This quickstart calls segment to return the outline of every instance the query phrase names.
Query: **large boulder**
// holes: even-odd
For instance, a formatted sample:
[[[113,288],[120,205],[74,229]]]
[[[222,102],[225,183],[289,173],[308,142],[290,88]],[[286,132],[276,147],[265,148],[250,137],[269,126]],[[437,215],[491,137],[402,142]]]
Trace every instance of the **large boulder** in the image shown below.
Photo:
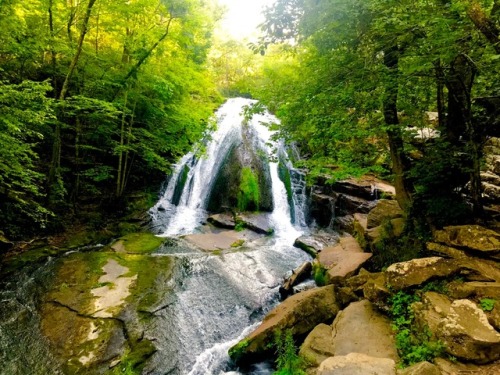
[[[396,375],[396,365],[393,359],[372,357],[365,354],[357,353],[350,353],[345,356],[337,356],[331,357],[322,362],[317,372],[317,375]]]
[[[460,270],[460,266],[452,259],[446,259],[439,257],[430,257],[415,259],[405,262],[401,262],[393,264],[387,268],[386,272],[387,284],[391,286],[394,290],[401,290],[410,287],[419,285],[429,280],[436,278],[447,278],[456,273]]]
[[[340,308],[336,298],[335,288],[332,284],[324,287],[308,290],[291,296],[266,315],[261,325],[256,329],[247,337],[229,350],[230,357],[238,363],[251,363],[263,358],[270,349],[269,345],[273,343],[276,330],[290,330],[295,338],[300,338],[305,336],[318,324],[331,321],[336,315]]]
[[[367,227],[368,229],[376,227],[381,225],[385,220],[389,220],[397,218],[401,218],[405,215],[403,211],[395,200],[390,200],[382,199],[378,201],[376,206],[368,213],[367,220]]]
[[[316,367],[320,365],[325,360],[330,357],[335,355],[334,351],[332,335],[332,326],[324,324],[318,324],[306,338],[300,348],[299,355],[306,360],[309,365]]]
[[[445,245],[462,249],[489,256],[492,256],[500,254],[500,234],[494,231],[478,225],[464,225],[460,226],[448,226],[434,233],[434,241]]]
[[[454,356],[462,359],[480,364],[493,362],[500,359],[500,335],[489,323],[486,315],[475,303],[469,300],[456,300],[451,305],[449,312],[440,324],[437,335],[444,343],[448,353]]]
[[[336,356],[346,355],[350,353],[362,353],[371,357],[384,358],[389,358],[395,361],[399,359],[396,349],[395,342],[390,320],[376,310],[372,303],[366,300],[352,303],[338,314],[332,325],[332,330],[334,354]]]
[[[327,247],[320,252],[317,258],[321,266],[327,270],[327,279],[329,283],[337,283],[342,281],[346,278],[353,276],[373,254],[369,253],[364,253],[362,249],[354,238],[350,236],[346,236],[341,238],[338,245],[331,247]]]
[[[421,331],[428,329],[435,338],[436,334],[440,325],[449,312],[452,303],[447,296],[434,292],[425,292],[420,301],[412,304],[412,311],[414,312],[415,320],[415,324],[419,327]]]

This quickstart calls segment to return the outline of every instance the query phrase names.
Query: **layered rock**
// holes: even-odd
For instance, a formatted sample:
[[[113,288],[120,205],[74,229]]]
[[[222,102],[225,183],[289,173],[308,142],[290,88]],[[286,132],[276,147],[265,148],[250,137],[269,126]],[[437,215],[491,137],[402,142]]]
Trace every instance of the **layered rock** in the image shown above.
[[[297,338],[303,337],[307,334],[318,324],[331,321],[336,315],[340,309],[339,304],[336,299],[335,290],[333,285],[323,287],[309,290],[291,296],[266,315],[261,325],[242,341],[230,349],[229,353],[232,359],[239,363],[249,363],[254,362],[264,357],[269,350],[269,346],[273,341],[276,330],[290,330],[293,336]]]

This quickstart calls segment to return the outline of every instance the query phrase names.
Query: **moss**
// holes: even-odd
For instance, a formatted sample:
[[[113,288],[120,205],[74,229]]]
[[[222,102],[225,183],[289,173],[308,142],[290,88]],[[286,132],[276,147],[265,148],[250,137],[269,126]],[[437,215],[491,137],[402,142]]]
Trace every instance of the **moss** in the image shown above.
[[[127,299],[130,303],[134,303],[137,307],[137,311],[146,311],[157,303],[161,296],[161,292],[158,287],[160,285],[166,285],[171,276],[173,267],[173,260],[169,257],[154,257],[135,254],[115,254],[116,258],[118,262],[129,269],[129,272],[123,276],[127,277],[138,276],[131,290],[131,294]]]
[[[159,248],[163,244],[164,240],[163,238],[160,238],[148,232],[138,232],[129,234],[119,239],[119,241],[122,241],[123,247],[124,252],[131,254],[148,254]]]
[[[259,211],[260,193],[259,183],[257,175],[253,172],[251,168],[246,167],[241,170],[241,179],[237,201],[237,206],[240,211],[254,210]]]
[[[246,242],[242,239],[238,240],[231,244],[232,249],[233,248],[240,247]]]
[[[320,264],[320,263],[316,261],[314,262],[313,263],[313,271],[312,269],[313,278],[318,286],[323,286],[327,284],[327,269]]]
[[[133,345],[132,349],[123,355],[119,364],[107,373],[113,375],[138,375],[142,373],[142,369],[145,362],[150,357],[156,352],[156,348],[150,340],[141,340]]]
[[[237,344],[229,349],[228,353],[230,357],[233,361],[238,362],[243,356],[246,350],[250,343],[248,339],[243,339]]]

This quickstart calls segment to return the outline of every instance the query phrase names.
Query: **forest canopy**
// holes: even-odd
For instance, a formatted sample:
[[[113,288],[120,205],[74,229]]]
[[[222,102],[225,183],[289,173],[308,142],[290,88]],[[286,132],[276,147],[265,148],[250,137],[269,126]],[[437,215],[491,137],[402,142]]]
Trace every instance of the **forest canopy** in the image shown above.
[[[99,205],[119,200],[126,190],[163,178],[173,162],[187,151],[207,130],[208,120],[221,99],[207,66],[207,57],[212,41],[212,32],[222,12],[215,2],[198,0],[125,1],[97,0],[39,0],[29,1],[8,0],[0,2],[0,177],[0,226],[12,236],[22,235],[18,231],[50,225],[60,225],[59,217],[69,212],[75,214],[87,203]]]

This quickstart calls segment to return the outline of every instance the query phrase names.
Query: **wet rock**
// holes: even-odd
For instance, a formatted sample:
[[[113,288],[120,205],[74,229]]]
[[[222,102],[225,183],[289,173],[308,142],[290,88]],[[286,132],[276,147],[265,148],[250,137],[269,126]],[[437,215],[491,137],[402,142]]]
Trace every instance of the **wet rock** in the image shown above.
[[[395,196],[395,190],[393,186],[372,176],[365,176],[358,179],[353,178],[335,182],[331,188],[335,191],[346,194],[363,198],[367,200],[375,200],[381,198],[381,196]]]
[[[372,303],[366,300],[351,303],[347,308],[338,313],[332,325],[332,332],[334,352],[334,356],[339,356],[346,355],[350,353],[361,353],[372,357],[383,358],[389,358],[395,361],[399,359],[396,349],[395,342],[391,325],[390,320],[376,310]]]
[[[356,353],[350,353],[345,356],[337,356],[331,357],[322,362],[317,372],[317,375],[371,375],[375,374],[386,375],[396,375],[396,365],[394,360],[386,358],[382,358],[372,357],[364,354]]]
[[[241,246],[241,241],[250,241],[256,238],[256,234],[252,232],[248,231],[237,232],[228,230],[225,230],[218,233],[208,233],[194,234],[183,236],[186,241],[205,251],[227,250],[237,246]]]
[[[272,234],[274,230],[271,226],[268,214],[263,214],[245,213],[237,216],[237,220],[244,223],[245,227],[257,233],[262,234]]]
[[[488,365],[479,365],[468,363],[466,364],[458,362],[452,362],[446,359],[442,358],[435,358],[434,362],[441,372],[441,375],[459,375],[466,374],[489,375],[498,375],[500,367],[500,362],[493,363]]]
[[[368,213],[367,220],[367,227],[368,229],[376,227],[381,225],[384,220],[388,220],[397,218],[401,218],[405,215],[396,200],[390,200],[382,199],[378,201],[376,206]]]
[[[355,196],[344,194],[339,194],[336,200],[336,211],[335,211],[338,216],[342,216],[356,213],[357,212],[363,213],[367,213],[375,207],[376,202]]]
[[[336,201],[337,197],[324,194],[317,192],[312,192],[311,195],[310,213],[311,217],[315,220],[318,225],[324,227],[330,227],[335,216],[335,211]]]
[[[440,325],[438,330],[437,335],[444,343],[446,347],[446,351],[450,354],[457,357],[480,364],[488,363],[500,359],[500,335],[489,323],[486,315],[476,304],[469,300],[457,300],[452,303],[449,312]]]
[[[236,223],[232,214],[224,213],[220,213],[222,214],[217,214],[209,216],[207,219],[208,222],[218,227],[223,228],[230,229],[234,229],[236,225]]]
[[[331,246],[338,242],[339,237],[335,234],[324,233],[321,233],[308,236],[302,236],[296,239],[294,243],[294,246],[301,249],[305,251],[314,257],[327,246]]]
[[[387,268],[386,272],[387,282],[395,291],[418,285],[419,285],[431,279],[438,278],[446,278],[456,273],[460,270],[460,267],[454,260],[446,259],[439,257],[431,257],[427,258],[420,258],[405,262],[401,262],[393,264]]]
[[[332,327],[325,324],[319,324],[308,335],[300,348],[299,355],[305,359],[309,364],[315,367],[319,366],[326,359],[335,355],[334,350],[332,336]]]
[[[434,235],[434,241],[452,247],[456,247],[490,256],[500,254],[500,234],[492,230],[476,225],[464,225],[462,226],[451,226],[443,228],[443,230],[436,231]]]
[[[279,292],[282,299],[286,299],[289,295],[293,294],[293,287],[311,276],[312,266],[311,262],[305,262],[299,267],[293,271],[291,276],[286,279],[281,287],[280,286]]]
[[[342,216],[339,216],[334,218],[333,223],[333,228],[340,231],[344,231],[348,233],[352,233],[353,231],[354,219],[353,215],[346,215]]]
[[[302,337],[309,333],[318,324],[330,321],[335,317],[339,310],[339,305],[336,299],[334,285],[308,290],[291,296],[266,315],[261,325],[247,337],[229,350],[230,357],[238,363],[252,363],[264,358],[269,351],[269,345],[274,341],[274,332],[279,329],[283,331],[290,329],[294,337]]]
[[[441,372],[437,366],[426,361],[424,361],[416,364],[404,369],[400,370],[397,371],[397,375],[441,375]]]

